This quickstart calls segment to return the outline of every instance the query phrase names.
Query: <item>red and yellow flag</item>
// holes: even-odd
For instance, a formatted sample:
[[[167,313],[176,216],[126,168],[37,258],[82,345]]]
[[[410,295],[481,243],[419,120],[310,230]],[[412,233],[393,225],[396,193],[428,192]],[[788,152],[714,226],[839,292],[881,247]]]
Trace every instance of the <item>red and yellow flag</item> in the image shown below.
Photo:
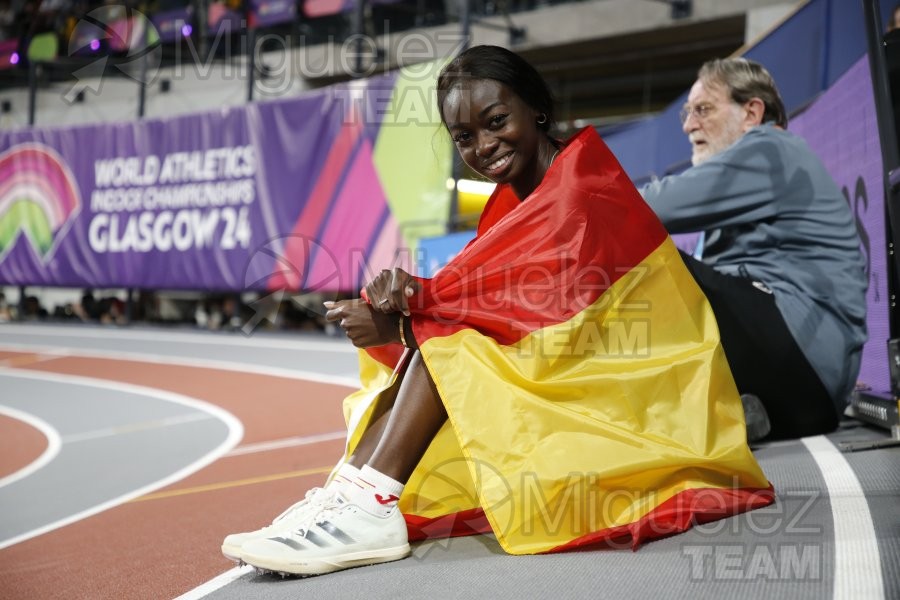
[[[408,483],[399,503],[414,539],[492,531],[506,551],[515,554],[547,552],[601,542],[631,545],[684,530],[693,525],[772,503],[772,489],[747,446],[741,403],[721,346],[713,314],[668,235],[595,131],[589,127],[574,137],[556,159],[538,188],[522,203],[507,186],[498,186],[483,214],[476,238],[432,279],[422,279],[423,290],[412,299],[412,324],[420,350],[449,416]],[[361,353],[362,390],[347,397],[348,457],[359,441],[379,394],[396,379],[402,348],[389,346]]]

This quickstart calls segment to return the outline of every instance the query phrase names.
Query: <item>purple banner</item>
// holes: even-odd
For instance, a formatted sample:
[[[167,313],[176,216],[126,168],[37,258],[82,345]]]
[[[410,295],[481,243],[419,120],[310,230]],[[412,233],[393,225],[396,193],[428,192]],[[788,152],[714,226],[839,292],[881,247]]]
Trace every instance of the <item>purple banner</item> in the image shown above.
[[[184,8],[174,9],[152,15],[151,21],[157,30],[161,43],[172,43],[183,37],[189,37],[189,29],[185,30],[185,27],[189,28],[193,20],[193,8],[189,6]]]
[[[304,0],[303,5],[303,14],[309,18],[314,18],[339,14],[349,12],[355,7],[355,0]]]
[[[243,29],[243,18],[241,14],[228,8],[223,3],[215,2],[209,5],[207,22],[208,26],[208,35],[213,37],[221,33],[227,35],[239,32]]]
[[[890,389],[887,349],[889,335],[887,276],[887,252],[885,238],[885,219],[883,165],[868,57],[863,57],[806,111],[791,122],[790,130],[803,137],[822,160],[842,190],[855,216],[866,259],[869,278],[867,300],[869,340],[864,349],[862,366],[858,381],[876,390],[885,391]]]
[[[252,24],[256,27],[267,27],[287,22],[291,22],[296,18],[297,12],[297,4],[295,0],[251,0],[251,16]]]
[[[384,107],[390,104],[395,78],[392,74],[349,86],[338,86],[297,98],[168,119],[77,127],[0,131],[0,285],[229,290],[258,289],[357,291],[372,255],[382,262],[398,247],[399,235],[373,154]]]
[[[0,41],[0,70],[15,67],[19,61],[19,57],[17,53],[19,41],[18,39],[11,39],[9,40]]]

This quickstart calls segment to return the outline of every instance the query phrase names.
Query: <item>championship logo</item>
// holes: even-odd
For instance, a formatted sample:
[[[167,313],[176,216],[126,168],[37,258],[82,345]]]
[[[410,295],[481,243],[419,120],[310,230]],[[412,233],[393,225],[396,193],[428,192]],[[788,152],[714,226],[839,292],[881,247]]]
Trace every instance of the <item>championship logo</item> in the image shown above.
[[[53,148],[37,143],[27,143],[14,146],[0,155],[0,263],[14,247],[20,235],[24,236],[38,258],[46,264],[52,256],[58,243],[64,236],[73,216],[79,211],[81,204],[80,193],[74,176],[63,158]]]

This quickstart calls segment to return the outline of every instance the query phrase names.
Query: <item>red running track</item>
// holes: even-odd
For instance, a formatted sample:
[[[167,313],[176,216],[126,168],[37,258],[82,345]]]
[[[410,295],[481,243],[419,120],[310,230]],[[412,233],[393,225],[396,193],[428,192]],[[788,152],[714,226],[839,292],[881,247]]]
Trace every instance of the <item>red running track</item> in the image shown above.
[[[175,484],[83,520],[0,550],[0,596],[6,600],[60,599],[71,600],[172,598],[188,591],[234,566],[220,554],[220,543],[227,533],[259,528],[295,501],[310,487],[321,484],[343,450],[343,440],[337,439],[310,445],[224,457]],[[351,391],[348,387],[229,370],[153,364],[131,361],[70,357],[54,358],[26,353],[2,353],[0,359],[5,366],[43,372],[76,375],[145,386],[195,397],[227,410],[242,422],[246,433],[237,448],[250,444],[334,432],[344,428],[340,402]],[[42,452],[34,434],[4,420],[0,422],[0,438],[5,440],[8,432],[26,438],[21,456],[0,463],[0,468],[23,466]]]
[[[0,480],[26,467],[40,457],[48,446],[48,441],[42,432],[25,422],[0,413]]]

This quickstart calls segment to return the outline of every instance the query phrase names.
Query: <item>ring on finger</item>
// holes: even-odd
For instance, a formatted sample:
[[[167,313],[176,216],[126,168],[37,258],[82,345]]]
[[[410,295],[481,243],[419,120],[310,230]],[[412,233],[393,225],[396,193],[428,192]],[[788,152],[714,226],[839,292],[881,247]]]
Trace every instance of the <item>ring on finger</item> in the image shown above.
[[[389,299],[385,298],[381,300],[380,299],[379,305],[383,305],[388,303],[389,301]]]

